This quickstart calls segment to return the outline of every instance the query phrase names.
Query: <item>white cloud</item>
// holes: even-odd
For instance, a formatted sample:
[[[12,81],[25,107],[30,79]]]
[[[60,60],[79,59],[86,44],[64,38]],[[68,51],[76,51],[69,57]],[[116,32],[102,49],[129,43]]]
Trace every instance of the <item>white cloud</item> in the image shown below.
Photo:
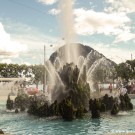
[[[60,10],[54,8],[50,10],[49,9],[49,14],[54,15],[58,15],[60,12]]]
[[[0,56],[11,56],[18,55],[20,52],[25,51],[27,50],[27,46],[24,44],[22,44],[17,41],[11,39],[10,34],[9,34],[5,31],[3,26],[1,22],[0,25]]]
[[[20,42],[21,44],[25,44],[27,45],[27,49],[38,49],[36,48],[41,49],[44,45],[48,45],[47,46],[51,44],[57,43],[59,39],[58,38],[58,37],[49,36],[48,33],[53,31],[53,29],[50,29],[48,32],[44,33],[40,31],[37,27],[30,26],[19,22],[17,23],[9,20],[4,26],[6,29],[7,30],[12,32],[11,36],[10,34],[11,39],[15,39],[15,40]],[[14,28],[16,27],[17,29]]]
[[[5,63],[9,64],[13,62],[12,61],[11,59],[5,59],[1,60],[1,63]]]
[[[111,13],[112,11],[115,12],[113,11],[122,12],[127,12],[128,13],[135,12],[135,0],[106,0],[106,2],[111,4],[112,8]],[[111,7],[107,8],[106,7],[106,11],[111,11],[109,10],[110,8]]]
[[[127,32],[126,32],[119,34],[116,38],[114,42],[114,43],[123,42],[123,41],[126,42],[130,40],[135,39],[135,34]]]
[[[25,25],[27,24],[18,23],[10,21],[9,21],[3,26],[9,31],[15,31],[10,35],[11,37],[11,39],[15,39],[15,40],[20,42],[22,44],[27,44],[27,52],[21,53],[20,53],[19,57],[16,57],[16,59],[12,59],[13,63],[18,62],[18,58],[23,59],[18,63],[23,63],[23,61],[33,64],[38,64],[43,62],[43,52],[44,44],[46,47],[46,59],[49,59],[50,55],[57,49],[57,45],[62,44],[62,45],[64,44],[62,38],[58,37],[49,36],[48,33],[50,32],[46,33],[41,32],[38,28],[31,26]],[[4,57],[0,57],[1,58],[7,58],[5,55]],[[50,45],[53,45],[53,47],[50,47]],[[16,30],[14,29],[15,27],[17,28]],[[35,59],[32,57],[35,56]],[[8,53],[9,55],[9,52]]]
[[[108,14],[103,12],[96,12],[92,10],[86,10],[82,8],[75,10],[75,29],[77,33],[77,34],[82,35],[89,35],[98,33],[104,33],[105,35],[109,35],[111,34],[116,35],[124,31],[122,30],[125,30],[125,27],[126,23],[130,23],[130,18],[127,17],[126,14],[120,13],[119,14],[117,13]]]
[[[47,5],[51,5],[55,3],[57,0],[39,0],[37,1]]]
[[[24,62],[21,64],[25,64],[29,66],[30,65],[32,65],[28,62]]]

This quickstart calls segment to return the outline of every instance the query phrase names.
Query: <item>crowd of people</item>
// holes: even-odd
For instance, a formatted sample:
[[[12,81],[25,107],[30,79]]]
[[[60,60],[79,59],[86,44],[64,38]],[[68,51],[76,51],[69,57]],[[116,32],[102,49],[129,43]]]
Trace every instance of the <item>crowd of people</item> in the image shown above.
[[[114,87],[114,84],[110,83],[111,84],[106,84],[106,86],[105,88],[103,84],[99,84],[99,87],[98,88],[100,93],[104,91],[104,90],[108,90],[109,93],[113,93],[115,91],[119,92],[122,96],[123,95],[127,93],[130,94],[135,94],[135,83],[129,83],[125,85],[121,83],[120,85],[118,84],[117,86],[116,83]]]

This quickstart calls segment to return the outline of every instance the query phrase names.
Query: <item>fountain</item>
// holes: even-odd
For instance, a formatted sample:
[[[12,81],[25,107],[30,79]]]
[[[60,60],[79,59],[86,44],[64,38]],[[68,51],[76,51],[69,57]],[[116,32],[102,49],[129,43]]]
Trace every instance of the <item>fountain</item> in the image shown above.
[[[109,69],[114,67],[115,63],[108,59],[104,56],[88,46],[83,45],[78,43],[74,43],[75,41],[75,35],[73,19],[73,0],[61,0],[59,5],[61,12],[61,18],[63,26],[63,33],[65,41],[65,45],[61,47],[55,52],[51,55],[49,60],[45,62],[45,66],[47,83],[51,86],[51,98],[48,102],[48,98],[44,94],[38,95],[34,95],[33,97],[29,97],[23,93],[20,95],[18,94],[15,100],[15,107],[23,111],[28,107],[28,113],[42,117],[57,116],[61,116],[65,120],[72,120],[75,118],[81,118],[89,109],[91,112],[93,118],[97,118],[100,117],[100,111],[112,110],[111,111],[112,114],[117,114],[119,110],[117,101],[113,97],[109,97],[106,95],[101,99],[96,99],[97,97],[92,97],[92,93],[98,90],[98,81],[100,81],[101,75],[97,77],[97,74],[105,71],[108,72],[108,78],[111,73]],[[121,97],[121,103],[124,103],[120,106],[124,106],[126,104],[123,102],[127,101],[129,108],[123,107],[123,108],[128,110],[132,109],[132,105],[129,99],[126,94],[125,97]],[[11,103],[10,97],[8,97],[7,104],[7,108],[13,109],[13,106]],[[110,103],[108,109],[108,102]],[[92,98],[96,98],[93,101]],[[105,76],[103,79],[106,80]]]

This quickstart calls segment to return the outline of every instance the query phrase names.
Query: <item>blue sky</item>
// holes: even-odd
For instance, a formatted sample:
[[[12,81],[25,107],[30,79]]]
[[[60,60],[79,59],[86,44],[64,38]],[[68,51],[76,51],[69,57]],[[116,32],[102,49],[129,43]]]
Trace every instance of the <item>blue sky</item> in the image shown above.
[[[24,64],[22,63],[31,64],[39,64],[43,63],[43,48],[46,44],[46,57],[49,58],[50,54],[54,51],[60,46],[64,44],[62,31],[61,27],[59,3],[60,0],[1,0],[0,3],[0,63],[15,63]],[[90,46],[112,60],[118,63],[126,60],[131,58],[132,53],[134,60],[135,56],[135,0],[73,0],[74,6],[73,12],[74,16],[74,27],[77,39],[76,41]],[[53,45],[52,47],[49,45]]]

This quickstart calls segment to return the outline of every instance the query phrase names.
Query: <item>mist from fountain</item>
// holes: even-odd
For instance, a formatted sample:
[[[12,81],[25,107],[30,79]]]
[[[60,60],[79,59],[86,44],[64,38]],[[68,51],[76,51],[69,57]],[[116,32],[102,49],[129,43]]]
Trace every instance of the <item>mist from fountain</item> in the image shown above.
[[[83,66],[85,59],[83,56],[79,56],[77,64],[77,65],[80,70]]]
[[[101,63],[105,61],[107,59],[103,57],[104,58],[101,58],[95,61],[92,65],[87,72],[87,79],[91,78],[92,73],[96,70],[95,69],[99,67]]]
[[[16,94],[19,87],[20,86],[16,83],[14,82],[16,81],[11,81],[13,82],[0,82],[0,96],[7,96],[11,91],[12,89],[15,95]]]
[[[102,68],[100,67],[102,63],[103,65],[103,62],[107,61],[106,60],[106,58],[102,57],[104,58],[101,58],[94,62],[93,64],[89,69],[87,73],[87,83],[88,81],[91,89],[91,92],[97,91],[96,90],[94,86],[93,75],[93,74],[97,68]]]
[[[56,57],[55,61],[54,62],[54,66],[57,72],[60,71],[60,70],[63,66],[62,62],[61,62],[59,57]]]
[[[48,82],[54,86],[55,86],[59,87],[64,86],[63,81],[60,75],[60,74],[64,67],[64,65],[68,66],[67,63],[69,64],[73,63],[75,66],[76,64],[79,69],[79,73],[77,83],[79,83],[79,80],[84,71],[84,67],[86,70],[86,79],[87,77],[86,84],[88,81],[91,89],[91,91],[93,91],[95,90],[93,86],[94,83],[92,77],[92,73],[94,73],[96,68],[97,69],[100,65],[101,63],[105,61],[105,58],[101,58],[104,57],[96,51],[91,49],[91,50],[87,55],[86,57],[85,57],[81,55],[81,51],[78,44],[75,45],[76,36],[74,28],[73,9],[74,0],[59,0],[59,8],[61,12],[60,13],[60,17],[61,27],[63,31],[63,38],[65,41],[65,45],[61,50],[59,49],[52,59],[54,60],[52,62],[48,61],[46,65],[46,69],[49,75],[48,76]],[[62,90],[57,90],[60,89],[55,87],[55,91],[53,95],[54,96],[62,92]],[[55,60],[54,58],[55,56]]]
[[[58,97],[56,96],[61,92],[62,94],[62,90],[58,90],[58,88],[53,88],[56,86],[59,87],[64,86],[64,85],[59,75],[60,70],[61,70],[66,63],[70,63],[72,62],[77,65],[77,62],[79,54],[79,47],[75,45],[74,47],[74,43],[76,38],[74,27],[73,11],[73,7],[74,1],[72,0],[59,0],[59,8],[61,12],[60,13],[60,27],[62,28],[63,34],[63,38],[65,42],[65,45],[64,50],[61,55],[63,56],[63,60],[58,57],[54,60],[53,64],[49,61],[46,62],[45,67],[48,74],[47,79],[50,84],[51,84],[53,90],[54,89],[55,89],[55,91],[53,95],[53,96]],[[57,49],[57,53],[59,54],[60,53]],[[52,98],[56,99],[54,97]]]
[[[77,81],[74,80],[74,76],[76,79],[76,74],[75,76],[74,72],[76,66],[74,62],[68,63],[65,64],[64,59],[64,47],[56,51],[57,53],[52,54],[52,57],[49,58],[51,59],[47,61],[46,66],[47,71],[48,75],[47,74],[48,78],[47,79],[49,83],[51,86],[52,91],[51,96],[52,97],[50,102],[54,102],[56,100],[59,102],[65,98],[69,95],[71,91],[78,92],[79,94],[79,90],[75,88],[77,87],[82,88],[82,91],[90,97],[97,98],[98,98],[95,91],[99,91],[98,83],[100,82],[100,74],[101,72],[101,77],[102,79],[102,75],[107,75],[108,73],[108,77],[110,76],[111,72],[111,68],[113,68],[113,63],[109,60],[103,56],[103,55],[92,49],[91,48],[89,53],[82,49],[82,51],[78,57],[77,62],[77,67],[79,68],[77,77]],[[88,85],[90,89],[90,92],[85,92],[85,87],[81,87],[81,85]],[[95,74],[96,76],[98,72],[96,71],[102,71],[97,75],[99,76],[95,78]],[[105,81],[101,81],[102,84]],[[84,101],[88,100],[84,98]],[[72,81],[72,82],[70,81],[71,79]],[[107,80],[109,79],[104,79]],[[105,74],[104,72],[105,70]],[[85,75],[86,73],[86,77]]]
[[[58,85],[63,85],[64,87],[64,85],[59,75],[58,74],[57,70],[56,69],[50,61],[48,60],[45,65],[46,71],[47,69],[48,77],[48,81],[51,85],[60,84]]]
[[[73,63],[77,64],[77,62],[79,50],[78,46],[74,46],[74,43],[76,39],[76,36],[74,28],[73,10],[73,6],[74,2],[73,0],[60,0],[59,3],[59,8],[61,12],[60,15],[61,24],[63,32],[63,34],[66,46],[65,47],[64,56],[65,54],[65,63],[69,63],[73,62]]]
[[[76,82],[79,82],[79,80],[82,74],[83,74],[83,70],[84,66],[86,66],[87,78],[87,83],[88,81],[92,92],[96,90],[95,89],[93,86],[94,82],[92,81],[93,79],[92,74],[98,67],[99,69],[99,65],[101,65],[101,63],[105,62],[104,65],[106,62],[105,63],[106,59],[105,57],[102,57],[102,55],[93,50],[87,55],[88,56],[84,59],[83,55],[82,57],[81,55],[78,59],[78,67],[80,68],[80,72],[78,77],[78,81]]]

